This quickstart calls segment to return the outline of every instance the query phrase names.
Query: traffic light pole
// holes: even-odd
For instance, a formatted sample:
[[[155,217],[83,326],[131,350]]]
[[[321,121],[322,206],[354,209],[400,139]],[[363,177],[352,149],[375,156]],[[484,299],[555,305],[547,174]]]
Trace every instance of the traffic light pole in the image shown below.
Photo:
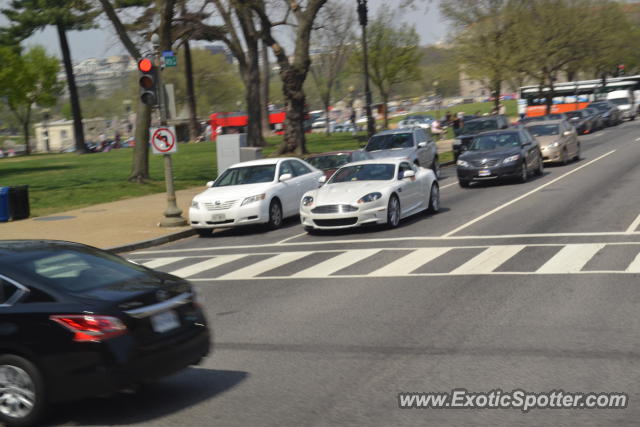
[[[164,170],[167,199],[167,206],[164,212],[164,216],[159,225],[162,227],[176,227],[183,226],[187,224],[186,220],[182,216],[182,211],[177,205],[173,176],[172,159],[171,154],[163,154],[164,160]],[[167,109],[165,103],[165,97],[164,88],[161,75],[162,71],[161,62],[161,55],[159,43],[159,36],[155,33],[151,39],[154,50],[155,61],[157,72],[157,78],[158,104],[160,112],[160,122],[161,126],[167,126]]]
[[[369,80],[368,51],[367,35],[368,13],[367,0],[357,0],[358,4],[358,9],[359,21],[362,28],[363,63],[363,70],[365,82],[365,109],[367,117],[367,134],[370,139],[375,133],[375,123],[372,114],[372,97]]]

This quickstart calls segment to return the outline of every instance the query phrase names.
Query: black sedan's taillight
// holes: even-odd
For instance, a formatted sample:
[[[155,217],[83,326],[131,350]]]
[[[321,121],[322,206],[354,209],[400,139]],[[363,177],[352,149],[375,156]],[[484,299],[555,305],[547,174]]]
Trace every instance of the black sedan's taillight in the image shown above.
[[[127,326],[119,319],[111,316],[91,315],[51,315],[49,319],[59,324],[74,333],[73,341],[80,342],[98,342],[127,333]]]

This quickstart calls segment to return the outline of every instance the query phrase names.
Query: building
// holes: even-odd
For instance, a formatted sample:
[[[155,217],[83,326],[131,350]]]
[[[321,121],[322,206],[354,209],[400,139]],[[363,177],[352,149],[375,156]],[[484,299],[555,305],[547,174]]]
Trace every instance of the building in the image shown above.
[[[34,126],[36,143],[32,150],[35,152],[47,152],[47,135],[48,133],[49,152],[63,152],[72,150],[75,145],[73,124],[73,120],[58,120],[54,121],[36,123]],[[93,118],[89,119],[83,119],[84,131],[86,142],[98,143],[100,140],[100,135],[105,134],[109,140],[113,139],[116,132],[119,132],[125,139],[128,135],[127,122],[122,122],[114,123],[114,121],[107,120],[103,118]]]
[[[128,56],[112,56],[105,58],[88,58],[73,65],[74,74],[76,82],[76,86],[80,88],[88,86],[94,86],[98,96],[108,96],[113,92],[123,88],[123,80],[128,78],[129,74],[137,70],[137,65],[135,60]],[[59,81],[66,81],[66,74],[62,70],[58,75]]]

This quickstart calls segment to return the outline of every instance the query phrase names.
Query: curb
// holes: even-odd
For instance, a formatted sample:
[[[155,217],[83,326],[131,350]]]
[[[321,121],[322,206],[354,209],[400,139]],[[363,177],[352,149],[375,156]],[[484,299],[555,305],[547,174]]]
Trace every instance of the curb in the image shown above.
[[[129,252],[132,251],[151,247],[171,242],[193,236],[197,233],[195,229],[188,229],[156,238],[123,245],[112,247],[105,250],[115,253]]]

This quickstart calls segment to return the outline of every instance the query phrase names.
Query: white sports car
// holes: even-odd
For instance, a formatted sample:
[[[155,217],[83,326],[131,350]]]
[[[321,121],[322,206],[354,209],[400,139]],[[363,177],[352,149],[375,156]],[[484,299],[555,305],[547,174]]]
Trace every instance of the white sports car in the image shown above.
[[[207,183],[208,189],[194,197],[189,213],[190,224],[201,236],[210,235],[214,228],[231,227],[253,224],[265,224],[274,229],[281,226],[284,218],[296,215],[302,196],[308,191],[318,187],[318,180],[325,174],[306,162],[295,158],[276,158],[252,161],[236,164],[228,168],[214,181]]]
[[[401,219],[424,210],[436,213],[440,206],[438,182],[432,170],[416,166],[406,158],[400,159],[387,158],[383,159],[361,161],[348,164],[339,169],[326,184],[319,188],[305,193],[301,201],[300,212],[301,221],[306,230],[348,228],[372,223],[387,224],[391,227],[396,227]]]

